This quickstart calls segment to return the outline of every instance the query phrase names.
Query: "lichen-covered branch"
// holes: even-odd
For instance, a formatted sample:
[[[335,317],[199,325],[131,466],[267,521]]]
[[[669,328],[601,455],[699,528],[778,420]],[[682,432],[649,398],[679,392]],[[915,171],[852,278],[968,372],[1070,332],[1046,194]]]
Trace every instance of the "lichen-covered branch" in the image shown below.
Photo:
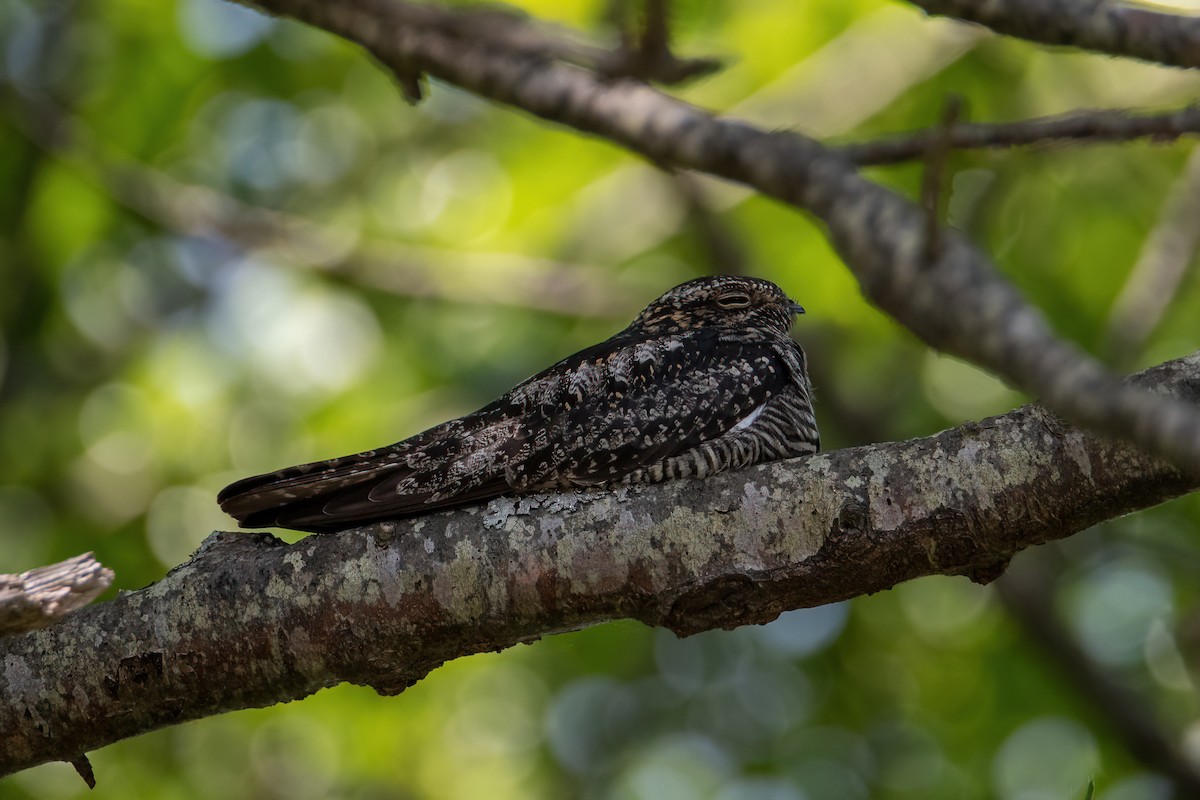
[[[157,584],[77,612],[55,626],[0,640],[0,774],[81,753],[149,730],[222,712],[291,700],[343,681],[369,685],[387,694],[401,691],[447,660],[617,618],[633,618],[685,634],[771,620],[784,610],[837,601],[928,574],[959,574],[990,581],[1023,548],[1074,533],[1103,520],[1188,492],[1195,484],[1172,467],[1122,443],[1070,428],[1040,406],[1031,406],[922,439],[847,449],[698,480],[616,490],[496,500],[481,506],[284,544],[268,534],[214,533],[194,556]],[[1142,374],[1140,381],[1193,402],[1200,401],[1200,352]]]
[[[530,113],[611,140],[664,165],[700,170],[753,187],[764,194],[815,214],[824,222],[835,245],[870,299],[931,345],[992,369],[1075,423],[1122,435],[1200,475],[1200,410],[1125,385],[1093,359],[1053,334],[1046,322],[966,239],[950,230],[941,233],[935,259],[927,258],[926,213],[911,201],[859,176],[851,163],[811,139],[789,132],[768,132],[737,120],[720,118],[634,81],[611,80],[575,66],[513,52],[494,42],[478,41],[448,33],[449,25],[429,23],[429,14],[461,14],[394,0],[344,0],[335,4],[302,0],[242,0],[248,5],[303,20],[362,44],[400,75],[415,69]]]
[[[29,570],[19,574],[0,574],[0,637],[45,626],[92,601],[110,586],[114,576],[112,571],[99,563],[92,553],[86,553],[61,562]]]
[[[1113,0],[937,0],[908,0],[930,13],[947,16],[981,24],[1003,34],[1052,45],[1067,45],[1179,67],[1200,68],[1200,17],[1160,12]]]

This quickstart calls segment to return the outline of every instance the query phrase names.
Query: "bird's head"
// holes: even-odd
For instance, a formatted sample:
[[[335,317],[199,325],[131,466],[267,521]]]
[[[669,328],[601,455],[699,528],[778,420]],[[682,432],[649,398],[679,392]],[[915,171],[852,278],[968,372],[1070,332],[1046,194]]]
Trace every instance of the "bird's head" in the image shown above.
[[[796,314],[805,313],[803,308],[791,299],[774,283],[762,279],[738,276],[716,276],[694,279],[673,288],[647,306],[630,327],[651,334],[671,334],[703,328],[717,328],[740,337],[758,331],[788,333]]]

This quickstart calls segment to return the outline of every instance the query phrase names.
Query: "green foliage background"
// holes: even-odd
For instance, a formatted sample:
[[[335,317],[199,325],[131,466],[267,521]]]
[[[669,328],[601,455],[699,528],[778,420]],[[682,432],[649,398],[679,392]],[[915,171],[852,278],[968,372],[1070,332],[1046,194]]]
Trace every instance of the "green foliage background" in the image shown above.
[[[701,225],[675,180],[624,152],[434,83],[424,104],[408,108],[387,76],[358,50],[329,36],[211,0],[7,0],[0,14],[0,572],[14,572],[93,549],[127,590],[144,586],[187,557],[211,529],[229,527],[212,500],[221,485],[247,474],[377,446],[478,407],[532,372],[615,332],[662,289],[715,268]],[[853,798],[1077,798],[1095,775],[1099,800],[1167,798],[1169,786],[1130,757],[1100,714],[1010,620],[990,590],[951,578],[923,580],[849,603],[788,614],[772,625],[682,639],[626,621],[450,663],[396,699],[345,685],[279,708],[242,712],[157,732],[92,753],[100,788],[90,794],[66,764],[46,765],[0,782],[0,797],[704,798],[738,800]],[[726,56],[728,68],[679,91],[688,100],[765,124],[849,140],[933,124],[948,93],[963,95],[975,120],[1009,120],[1085,107],[1172,107],[1196,98],[1197,76],[1099,56],[1048,50],[926,20],[907,6],[873,0],[677,0],[674,34],[683,54]],[[1193,144],[1185,142],[954,154],[948,219],[977,239],[1064,334],[1102,356],[1111,306]],[[810,351],[826,448],[921,435],[1010,408],[1026,399],[970,366],[932,353],[869,305],[810,219],[733,187],[700,181],[705,203],[756,274],[776,281],[808,308],[795,333]],[[1197,503],[1192,497],[1079,535],[1039,557],[1054,568],[1056,609],[1094,658],[1144,694],[1169,731],[1200,753],[1197,694]],[[320,248],[301,237],[249,247],[204,222],[214,207],[275,209],[320,230]],[[1191,352],[1200,340],[1200,282],[1189,278],[1135,367]],[[601,1],[518,3],[531,14],[609,37]],[[919,166],[871,170],[871,176],[915,197]],[[169,178],[180,183],[156,198],[145,193]]]

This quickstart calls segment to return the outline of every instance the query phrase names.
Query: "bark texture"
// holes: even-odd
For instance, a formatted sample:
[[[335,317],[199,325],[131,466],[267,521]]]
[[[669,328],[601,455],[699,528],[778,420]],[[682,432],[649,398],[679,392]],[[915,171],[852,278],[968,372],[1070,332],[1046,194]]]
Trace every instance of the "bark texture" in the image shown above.
[[[842,600],[928,574],[961,574],[981,582],[995,578],[1017,551],[1186,492],[1196,484],[1167,463],[1110,439],[1073,429],[1039,406],[1026,406],[1008,414],[909,441],[847,449],[717,476],[640,488],[502,499],[477,507],[305,539],[289,546],[266,534],[214,533],[190,560],[150,587],[82,610],[51,627],[0,640],[0,775],[52,760],[71,760],[88,750],[161,727],[227,711],[291,700],[346,680],[396,694],[447,660],[617,618],[631,618],[686,634],[772,620],[784,610]],[[1199,352],[1143,373],[1139,382],[1194,404],[1200,402]]]
[[[929,12],[978,23],[1004,34],[1053,45],[1067,45],[1169,65],[1188,68],[1200,67],[1200,18],[1157,11],[1116,0],[950,0],[909,0]]]

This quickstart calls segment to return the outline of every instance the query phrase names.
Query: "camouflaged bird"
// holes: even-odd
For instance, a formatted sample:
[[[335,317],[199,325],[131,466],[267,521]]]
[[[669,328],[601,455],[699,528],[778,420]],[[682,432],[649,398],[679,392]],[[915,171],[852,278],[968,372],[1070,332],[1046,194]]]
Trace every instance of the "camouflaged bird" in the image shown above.
[[[244,527],[275,526],[313,532],[327,532],[479,502],[496,496],[699,477],[767,461],[814,453],[819,446],[804,352],[788,333],[795,315],[804,311],[770,281],[743,277],[709,277],[686,282],[653,301],[625,330],[548,368],[476,412],[442,424],[387,447],[240,480],[224,489],[217,500]]]

